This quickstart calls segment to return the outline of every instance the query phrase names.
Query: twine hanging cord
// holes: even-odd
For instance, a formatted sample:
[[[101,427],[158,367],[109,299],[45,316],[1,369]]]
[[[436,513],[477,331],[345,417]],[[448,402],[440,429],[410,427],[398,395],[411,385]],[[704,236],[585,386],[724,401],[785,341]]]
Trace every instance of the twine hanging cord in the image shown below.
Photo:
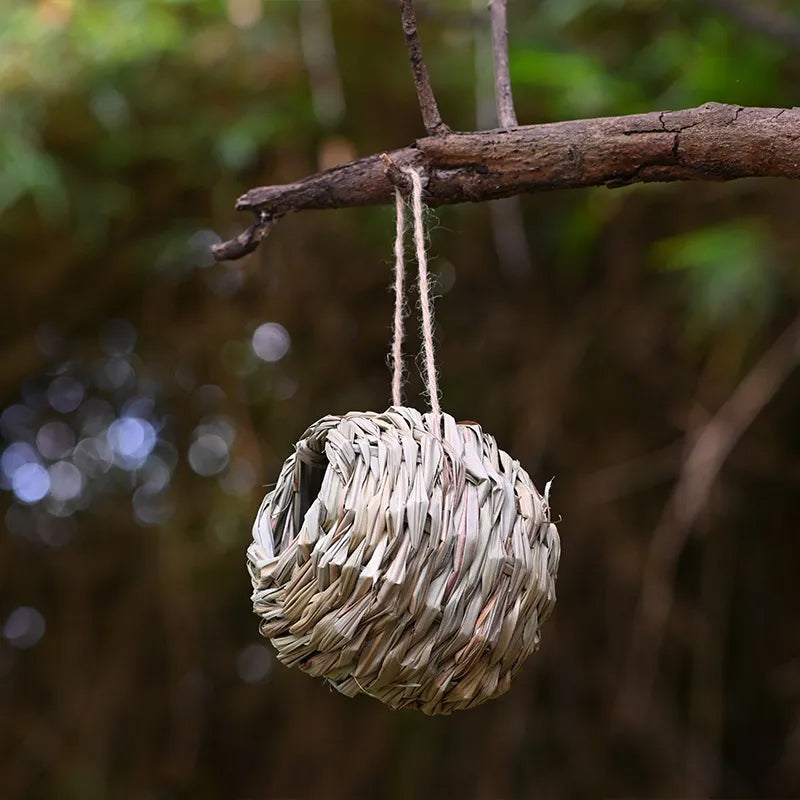
[[[402,388],[404,380],[404,369],[402,353],[402,346],[404,334],[405,301],[404,246],[405,218],[405,204],[399,190],[395,189],[396,209],[396,233],[394,249],[394,292],[395,300],[393,324],[393,335],[390,359],[392,366],[392,404],[398,407],[402,405]]]
[[[422,178],[419,170],[408,167],[401,169],[411,182],[411,205],[416,259],[418,268],[418,284],[421,334],[423,346],[424,366],[423,376],[432,413],[438,417],[441,413],[434,343],[434,321],[430,282],[425,243],[424,218],[424,207],[422,201]],[[391,358],[392,366],[392,401],[395,406],[402,406],[403,363],[402,350],[405,301],[405,267],[404,258],[405,204],[400,190],[395,188],[396,210],[396,234],[394,251],[395,259],[394,271],[395,304]]]

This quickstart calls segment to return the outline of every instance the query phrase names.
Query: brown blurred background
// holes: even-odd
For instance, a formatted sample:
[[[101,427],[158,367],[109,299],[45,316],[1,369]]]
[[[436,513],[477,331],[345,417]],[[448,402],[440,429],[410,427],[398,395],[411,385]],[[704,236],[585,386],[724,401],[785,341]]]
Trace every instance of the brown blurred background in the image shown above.
[[[0,0],[0,413],[0,512],[0,795],[5,798],[800,797],[800,594],[797,589],[800,475],[800,378],[788,368],[773,386],[757,365],[797,314],[800,297],[800,186],[781,179],[583,190],[435,210],[430,219],[443,406],[458,418],[476,419],[543,484],[551,476],[563,547],[556,611],[544,628],[543,644],[502,699],[446,719],[390,711],[370,699],[350,700],[276,663],[251,611],[244,553],[261,496],[306,425],[325,414],[387,407],[392,211],[388,208],[307,213],[284,219],[257,253],[241,262],[212,266],[207,246],[250,222],[232,211],[235,198],[252,185],[289,181],[349,158],[405,145],[422,133],[396,7],[376,0]],[[522,123],[686,107],[709,101],[780,107],[798,104],[800,16],[794,2],[744,0],[521,0],[510,3],[511,69]],[[420,0],[421,34],[445,120],[457,130],[494,125],[484,4]],[[701,431],[733,447],[719,471],[686,472],[692,445]],[[750,417],[710,421],[727,400],[762,398]]]

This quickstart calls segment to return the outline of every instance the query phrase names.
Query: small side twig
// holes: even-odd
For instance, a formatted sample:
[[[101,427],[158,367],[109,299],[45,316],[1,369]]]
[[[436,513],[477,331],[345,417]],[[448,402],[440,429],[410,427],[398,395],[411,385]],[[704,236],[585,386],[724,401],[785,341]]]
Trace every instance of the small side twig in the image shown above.
[[[429,74],[423,57],[421,44],[417,27],[416,17],[412,0],[400,0],[401,15],[404,34],[424,126],[427,132],[432,135],[445,133],[449,132],[449,128],[442,121],[434,94],[431,86]]]
[[[498,120],[500,127],[504,128],[517,127],[518,123],[514,107],[510,76],[508,45],[507,6],[506,0],[490,0],[491,20],[494,62],[495,92]]]
[[[271,217],[261,211],[258,220],[235,238],[210,247],[215,261],[235,260],[243,257],[254,251],[268,234],[278,219]]]
[[[726,460],[742,436],[800,363],[800,317],[797,317],[757,362],[718,411],[700,430],[689,445],[678,480],[652,536],[643,570],[639,602],[634,615],[631,646],[625,681],[621,687],[617,713],[622,722],[635,722],[646,714],[650,703],[665,631],[674,598],[673,582],[679,557],[692,530],[706,505],[715,482]]]

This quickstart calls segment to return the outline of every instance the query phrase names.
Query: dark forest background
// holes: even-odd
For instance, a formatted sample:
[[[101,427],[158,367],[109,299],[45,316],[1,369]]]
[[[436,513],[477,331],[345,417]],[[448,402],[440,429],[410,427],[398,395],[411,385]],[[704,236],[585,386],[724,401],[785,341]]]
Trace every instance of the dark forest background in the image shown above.
[[[212,265],[207,248],[250,222],[233,212],[234,199],[251,186],[289,181],[344,160],[405,145],[422,132],[395,4],[378,0],[0,0],[0,452],[0,793],[4,798],[703,797],[800,797],[800,513],[800,377],[792,374],[742,433],[686,531],[663,515],[693,440],[799,312],[800,185],[779,179],[567,191],[436,210],[431,217],[431,256],[438,283],[437,320],[444,407],[458,418],[479,420],[541,485],[551,476],[563,547],[556,611],[544,628],[543,644],[502,699],[446,719],[392,712],[368,698],[350,700],[276,663],[251,611],[244,554],[260,499],[304,427],[324,414],[387,407],[392,209],[376,208],[306,213],[284,219],[257,253],[238,263]],[[520,0],[510,3],[511,67],[520,121],[526,123],[694,106],[708,100],[783,108],[800,99],[800,12],[790,0]],[[458,130],[494,126],[490,54],[483,3],[420,1],[423,42],[445,121]],[[658,575],[672,601],[663,628],[647,634],[636,626],[637,603],[649,575]]]

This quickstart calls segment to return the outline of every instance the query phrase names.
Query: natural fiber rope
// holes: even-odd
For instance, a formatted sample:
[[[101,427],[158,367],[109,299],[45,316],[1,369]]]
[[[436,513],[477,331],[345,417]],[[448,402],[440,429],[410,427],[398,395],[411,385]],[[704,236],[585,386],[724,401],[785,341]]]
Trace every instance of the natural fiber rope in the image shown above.
[[[412,182],[412,206],[414,222],[414,236],[418,266],[418,283],[421,314],[421,326],[424,349],[426,386],[432,413],[438,418],[441,413],[437,375],[434,353],[433,332],[433,316],[428,273],[427,257],[424,236],[421,174],[416,170],[407,167],[404,171],[408,174]]]
[[[394,248],[395,262],[394,269],[395,281],[394,286],[395,298],[392,347],[391,355],[392,371],[392,401],[394,406],[402,406],[403,365],[402,352],[402,344],[404,336],[403,323],[405,308],[404,285],[405,272],[404,257],[405,205],[400,192],[396,188],[395,192],[396,206],[396,234]]]
[[[412,186],[412,207],[416,258],[418,267],[418,283],[421,331],[424,357],[424,378],[432,414],[438,419],[441,415],[433,333],[434,327],[432,303],[425,242],[422,196],[422,183],[420,171],[407,167],[402,170],[409,176]],[[403,239],[405,224],[405,208],[400,192],[396,190],[396,210],[397,222],[395,244],[395,309],[391,361],[393,366],[392,395],[394,405],[399,406],[401,397],[403,370],[402,362],[403,312],[405,306],[404,289],[404,256]]]

